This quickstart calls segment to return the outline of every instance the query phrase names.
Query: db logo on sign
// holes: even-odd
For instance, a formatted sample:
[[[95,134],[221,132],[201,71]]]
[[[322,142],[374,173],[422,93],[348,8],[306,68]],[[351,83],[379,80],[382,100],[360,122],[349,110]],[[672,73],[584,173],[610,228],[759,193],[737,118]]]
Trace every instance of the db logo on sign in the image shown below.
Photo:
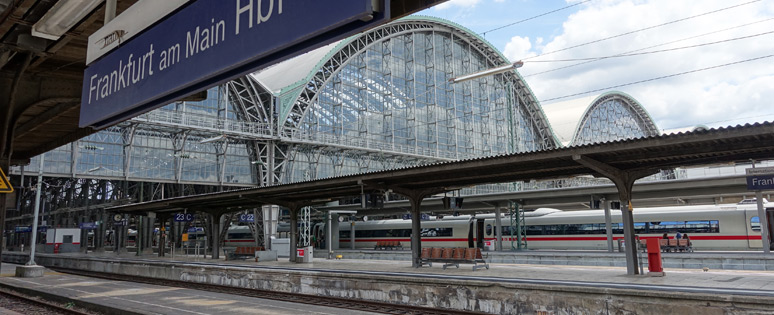
[[[297,257],[304,257],[305,255],[305,249],[297,249]]]

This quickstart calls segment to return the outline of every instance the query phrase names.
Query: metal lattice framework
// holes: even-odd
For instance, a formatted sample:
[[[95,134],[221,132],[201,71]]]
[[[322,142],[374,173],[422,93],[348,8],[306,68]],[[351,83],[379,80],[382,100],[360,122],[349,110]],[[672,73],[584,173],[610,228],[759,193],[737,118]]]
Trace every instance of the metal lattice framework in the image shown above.
[[[309,71],[303,79],[279,90],[271,90],[250,74],[208,91],[208,98],[200,102],[176,102],[46,153],[44,173],[49,177],[101,182],[106,192],[125,187],[139,187],[141,196],[146,183],[161,193],[150,197],[171,197],[238,187],[271,185],[452,160],[556,148],[560,146],[538,102],[522,78],[515,71],[455,84],[448,83],[450,78],[505,64],[507,59],[483,39],[461,26],[434,18],[410,17],[377,28],[326,47],[330,50]],[[617,93],[598,98],[586,112],[575,135],[575,143],[596,142],[656,134],[657,130],[647,113],[630,97]],[[66,193],[71,203],[55,203],[53,211],[86,213],[80,203],[110,203],[112,199],[90,200],[105,193],[94,191],[86,194]],[[532,189],[561,183],[524,183],[484,185],[465,189],[464,194]],[[47,188],[46,196],[60,196],[55,184]],[[26,171],[37,173],[35,158]],[[26,195],[22,198],[27,204],[34,197]],[[10,173],[21,174],[17,167]],[[17,221],[28,218],[20,215]]]
[[[386,25],[339,43],[310,71],[310,75],[299,85],[273,94],[250,76],[229,83],[230,97],[242,109],[241,118],[254,123],[265,124],[274,138],[256,147],[253,155],[258,161],[263,184],[303,180],[448,160],[558,147],[538,103],[522,79],[514,72],[455,85],[449,83],[448,78],[508,63],[506,59],[493,47],[466,29],[448,22],[426,18],[411,18]]]
[[[572,145],[606,142],[615,140],[628,139],[658,135],[659,131],[652,119],[640,104],[633,98],[623,93],[617,92],[610,92],[602,95],[594,100],[581,118],[572,140]]]

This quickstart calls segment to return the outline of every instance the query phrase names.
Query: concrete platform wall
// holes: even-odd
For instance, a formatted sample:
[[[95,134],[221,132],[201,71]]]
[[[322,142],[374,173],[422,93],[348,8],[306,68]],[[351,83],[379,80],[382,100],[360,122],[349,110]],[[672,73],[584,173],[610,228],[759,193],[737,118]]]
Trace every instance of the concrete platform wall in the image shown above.
[[[44,254],[38,257],[38,263],[42,265],[137,276],[267,290],[390,302],[433,307],[485,312],[499,314],[533,313],[552,314],[763,314],[774,310],[774,298],[725,295],[712,295],[634,290],[535,284],[515,284],[480,280],[422,279],[417,277],[368,274],[347,274],[332,272],[318,272],[299,270],[263,270],[233,266],[211,266],[162,262],[136,262],[95,258],[70,257]],[[6,260],[13,262],[23,262],[25,256],[9,254],[4,256]]]
[[[705,267],[712,269],[741,270],[765,270],[774,271],[774,256],[765,257],[761,254],[741,254],[687,253],[669,253],[662,255],[664,268],[691,269],[701,269]],[[612,253],[532,252],[505,252],[501,253],[489,252],[491,263],[526,264],[559,265],[606,266],[626,267],[626,262],[623,253]],[[411,261],[411,254],[407,251],[377,250],[356,250],[345,251],[339,250],[334,253],[342,255],[344,259],[389,260]],[[642,254],[643,269],[647,269],[647,254]],[[325,258],[321,253],[317,258]]]

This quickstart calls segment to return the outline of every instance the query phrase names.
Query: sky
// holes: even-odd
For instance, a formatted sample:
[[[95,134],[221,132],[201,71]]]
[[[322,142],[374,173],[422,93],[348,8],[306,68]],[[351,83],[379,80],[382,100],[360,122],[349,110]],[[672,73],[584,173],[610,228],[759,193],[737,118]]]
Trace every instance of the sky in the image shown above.
[[[718,127],[774,120],[774,0],[575,0],[452,0],[418,13],[450,20],[478,33],[512,61],[525,60],[525,65],[518,70],[543,105],[615,90],[629,94],[642,104],[662,130],[701,126]],[[561,60],[591,58],[591,62]],[[634,52],[639,55],[609,57]]]

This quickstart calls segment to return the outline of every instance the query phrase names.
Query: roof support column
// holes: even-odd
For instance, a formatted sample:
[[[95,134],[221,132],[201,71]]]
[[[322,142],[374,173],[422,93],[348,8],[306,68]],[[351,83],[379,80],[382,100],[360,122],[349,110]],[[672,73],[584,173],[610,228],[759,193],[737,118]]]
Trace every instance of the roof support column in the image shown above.
[[[424,196],[413,196],[409,197],[411,205],[411,212],[412,228],[411,239],[412,263],[412,267],[417,268],[422,266],[420,259],[421,259],[421,215],[420,206]]]
[[[411,204],[411,213],[412,227],[411,240],[412,262],[412,267],[417,268],[422,266],[421,259],[421,211],[420,206],[422,201],[426,196],[443,191],[442,189],[437,189],[415,190],[397,187],[392,187],[393,192],[398,193],[407,197]]]
[[[219,211],[210,214],[211,222],[212,232],[210,233],[213,239],[212,244],[212,250],[211,259],[219,259],[220,243],[220,235],[222,226],[221,222],[224,212]]]
[[[296,256],[298,239],[298,216],[299,212],[302,207],[301,205],[293,205],[289,207],[290,213],[290,247],[289,260],[292,262],[297,262]]]
[[[159,228],[158,252],[158,257],[164,257],[166,248],[166,237],[167,233],[166,229],[166,225],[168,221],[171,217],[166,214],[159,214],[157,215],[160,227]]]
[[[580,164],[598,172],[605,177],[614,182],[617,188],[621,205],[622,217],[624,233],[624,240],[627,245],[625,248],[627,267],[627,274],[632,275],[639,274],[634,231],[633,209],[631,203],[632,189],[634,181],[640,178],[656,173],[658,170],[637,170],[625,171],[584,156],[578,155],[573,155],[573,159]]]
[[[502,207],[500,203],[495,206],[495,234],[496,236],[495,251],[503,251],[502,244],[502,232],[501,211]]]

